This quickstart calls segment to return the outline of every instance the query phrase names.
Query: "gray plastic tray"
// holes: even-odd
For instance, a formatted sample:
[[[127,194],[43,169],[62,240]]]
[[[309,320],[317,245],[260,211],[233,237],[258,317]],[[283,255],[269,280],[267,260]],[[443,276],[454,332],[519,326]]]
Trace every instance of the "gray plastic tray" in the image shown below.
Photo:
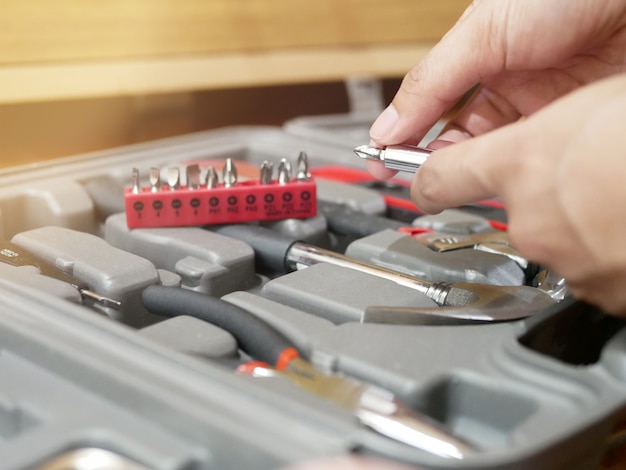
[[[0,270],[0,367],[3,386],[0,395],[0,459],[2,469],[39,468],[77,452],[104,448],[139,467],[161,470],[220,469],[273,469],[317,456],[350,453],[372,454],[433,469],[473,469],[596,468],[608,436],[626,411],[626,330],[615,327],[616,333],[608,339],[598,339],[598,358],[584,362],[555,357],[581,336],[559,337],[559,351],[541,351],[520,341],[539,324],[548,324],[567,303],[525,320],[494,324],[444,326],[371,324],[359,322],[364,308],[375,299],[406,306],[425,301],[416,292],[345,268],[321,264],[290,273],[269,276],[255,270],[250,247],[200,228],[146,229],[134,235],[124,227],[122,189],[130,183],[133,166],[145,174],[151,166],[165,167],[203,159],[232,158],[257,165],[264,160],[295,159],[301,150],[307,152],[311,165],[339,164],[363,168],[347,145],[272,127],[232,127],[0,171],[0,226],[3,238],[25,247],[127,303],[121,313],[85,305],[64,285],[41,276],[34,269],[13,268]],[[160,319],[146,313],[138,300],[143,287],[155,284],[178,286],[220,296],[262,318],[290,337],[320,370],[336,372],[390,389],[418,410],[439,421],[482,449],[462,460],[442,458],[388,439],[360,426],[350,411],[299,389],[283,379],[261,379],[235,374],[224,362],[238,355],[234,339],[228,332],[194,319]],[[332,202],[341,201],[370,213],[383,213],[385,204],[378,192],[321,182],[320,199]],[[323,244],[327,230],[322,216],[308,220],[267,224],[277,231]],[[368,244],[361,255],[380,261],[391,248],[375,249]]]

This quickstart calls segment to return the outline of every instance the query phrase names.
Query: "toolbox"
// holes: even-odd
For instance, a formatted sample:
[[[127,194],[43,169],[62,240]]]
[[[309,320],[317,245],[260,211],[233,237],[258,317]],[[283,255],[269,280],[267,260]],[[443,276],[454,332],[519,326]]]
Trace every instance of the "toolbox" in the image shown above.
[[[626,411],[626,330],[622,321],[566,296],[566,285],[520,257],[505,242],[506,213],[497,203],[461,208],[430,217],[411,210],[405,173],[386,183],[371,181],[352,150],[360,141],[367,118],[334,116],[330,121],[299,119],[280,127],[250,126],[224,128],[0,171],[0,225],[4,242],[0,267],[0,378],[0,466],[3,470],[96,468],[174,470],[276,469],[322,456],[348,454],[371,455],[424,469],[592,469],[598,466],[607,439]],[[245,185],[254,185],[254,197],[215,220],[196,218],[217,190],[224,192],[223,206]],[[287,203],[285,193],[305,205],[259,216],[273,197]],[[258,179],[268,165],[275,169],[266,180]],[[215,320],[202,317],[205,308],[215,310]],[[166,223],[167,209],[177,222]],[[218,182],[205,176],[216,170]]]

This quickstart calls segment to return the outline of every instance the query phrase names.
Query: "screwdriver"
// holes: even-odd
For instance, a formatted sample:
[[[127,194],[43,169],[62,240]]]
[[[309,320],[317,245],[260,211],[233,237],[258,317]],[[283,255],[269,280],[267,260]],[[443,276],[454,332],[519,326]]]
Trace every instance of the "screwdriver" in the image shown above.
[[[355,147],[354,153],[361,158],[370,160],[381,161],[386,168],[408,172],[415,173],[431,154],[433,150],[428,148],[420,147],[414,147],[406,145],[390,145],[383,149],[365,145]]]
[[[121,302],[101,295],[95,292],[91,291],[85,283],[55,267],[55,266],[29,252],[25,249],[15,244],[5,240],[0,240],[0,262],[2,262],[16,267],[25,266],[32,266],[37,267],[41,275],[59,280],[68,284],[77,289],[83,298],[86,298],[102,306],[117,309],[121,308]]]
[[[170,317],[181,315],[187,315],[204,320],[226,330],[236,338],[240,348],[254,359],[275,366],[271,367],[254,362],[242,365],[238,370],[257,376],[283,376],[301,388],[352,410],[360,423],[384,436],[442,457],[459,459],[478,451],[473,445],[454,435],[439,422],[408,407],[389,391],[380,387],[368,384],[337,374],[319,372],[310,362],[302,358],[290,340],[272,326],[250,312],[229,302],[194,291],[178,288],[152,285],[143,290],[142,297],[144,307],[153,314]]]
[[[361,158],[378,161],[382,162],[385,167],[391,169],[413,173],[415,173],[431,154],[433,149],[425,147],[418,147],[402,145],[391,145],[387,146],[383,149],[366,145],[359,146],[354,149],[354,153]],[[430,138],[426,137],[421,141],[423,142],[427,139],[431,141],[438,137],[447,124],[451,122],[454,118],[476,95],[480,89],[480,84],[476,84],[461,96],[461,97],[439,122],[429,131],[427,135],[433,134]]]

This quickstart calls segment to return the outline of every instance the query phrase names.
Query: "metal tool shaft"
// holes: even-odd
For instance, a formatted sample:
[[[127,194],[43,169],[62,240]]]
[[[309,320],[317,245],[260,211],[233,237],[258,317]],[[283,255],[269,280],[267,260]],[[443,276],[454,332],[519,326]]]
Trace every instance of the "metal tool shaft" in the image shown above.
[[[441,307],[457,307],[463,309],[484,307],[494,318],[511,317],[507,312],[512,312],[517,318],[530,315],[544,309],[547,305],[555,303],[550,296],[533,287],[525,286],[501,286],[488,284],[463,282],[451,284],[446,282],[430,281],[381,266],[373,264],[326,249],[298,241],[263,227],[248,225],[225,225],[214,229],[217,233],[244,241],[254,248],[258,265],[272,272],[291,271],[322,263],[335,265],[358,271],[385,279],[415,290],[425,295]],[[506,314],[497,313],[503,310],[506,305]],[[448,310],[439,312],[445,315]]]
[[[355,154],[361,158],[380,161],[388,168],[401,171],[415,173],[419,167],[423,164],[433,151],[432,149],[402,145],[394,145],[381,149],[365,145],[354,148]]]
[[[296,269],[323,262],[356,270],[383,278],[404,286],[414,289],[426,295],[440,305],[444,305],[448,293],[452,286],[444,282],[433,282],[400,273],[396,271],[348,257],[342,254],[304,243],[298,242],[292,245],[288,251],[286,258],[287,263],[291,269]]]

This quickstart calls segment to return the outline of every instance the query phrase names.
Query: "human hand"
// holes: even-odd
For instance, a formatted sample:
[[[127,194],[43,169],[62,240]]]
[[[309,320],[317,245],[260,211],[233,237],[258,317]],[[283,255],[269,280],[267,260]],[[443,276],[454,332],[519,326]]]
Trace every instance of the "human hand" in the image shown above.
[[[511,242],[525,257],[546,266],[567,279],[569,289],[577,297],[598,305],[610,312],[626,315],[626,191],[626,74],[622,74],[585,87],[560,99],[528,118],[475,138],[439,149],[422,165],[412,182],[411,194],[418,207],[428,212],[434,212],[466,202],[498,195],[506,205],[509,219],[508,231]]]
[[[372,144],[380,147],[401,143],[417,144],[430,127],[469,89],[479,82],[483,85],[476,97],[456,118],[442,139],[454,142],[484,133],[532,114],[557,98],[585,84],[625,70],[626,28],[626,0],[597,1],[593,0],[564,1],[560,0],[480,0],[473,3],[457,23],[431,51],[405,77],[392,103],[375,122],[370,131]],[[394,173],[373,162],[368,162],[368,167],[375,176],[387,179]]]

